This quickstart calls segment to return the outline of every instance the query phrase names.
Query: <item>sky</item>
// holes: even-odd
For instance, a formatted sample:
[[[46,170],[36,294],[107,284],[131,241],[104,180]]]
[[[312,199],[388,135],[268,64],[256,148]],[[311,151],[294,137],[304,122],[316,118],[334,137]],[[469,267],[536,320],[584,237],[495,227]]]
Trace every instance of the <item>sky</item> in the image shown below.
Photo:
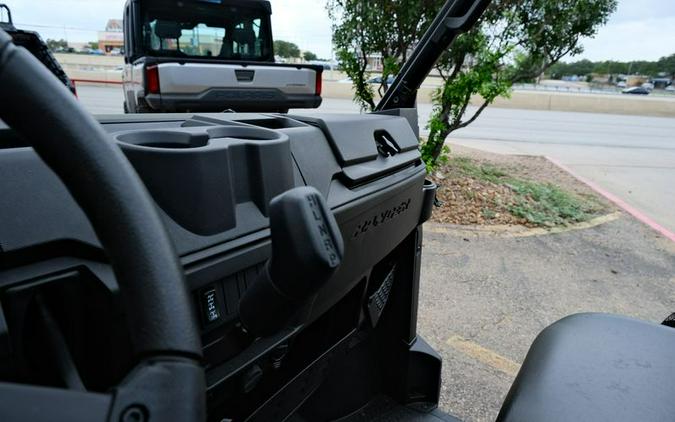
[[[607,25],[601,28],[594,39],[583,39],[585,53],[565,61],[586,58],[593,61],[608,60],[653,60],[675,53],[675,0],[619,0],[619,7],[611,17]],[[75,43],[96,40],[96,31],[103,29],[108,18],[121,18],[124,0],[4,0],[12,9],[14,21],[20,28],[36,30],[45,38],[65,38]],[[303,51],[308,50],[323,58],[332,57],[331,34],[331,24],[322,0],[271,0],[273,12],[273,37],[296,43]]]

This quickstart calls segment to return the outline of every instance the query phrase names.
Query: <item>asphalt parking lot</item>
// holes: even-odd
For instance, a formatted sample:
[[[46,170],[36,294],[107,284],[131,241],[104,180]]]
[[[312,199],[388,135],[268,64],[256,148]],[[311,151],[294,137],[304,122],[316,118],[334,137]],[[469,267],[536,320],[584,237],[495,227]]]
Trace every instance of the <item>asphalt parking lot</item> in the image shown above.
[[[581,312],[606,312],[626,315],[658,323],[675,310],[675,243],[664,239],[647,227],[628,216],[620,214],[606,223],[591,228],[541,236],[515,237],[430,224],[425,225],[418,331],[443,357],[442,409],[466,421],[491,421],[495,419],[504,398],[533,340],[542,329],[565,316]]]

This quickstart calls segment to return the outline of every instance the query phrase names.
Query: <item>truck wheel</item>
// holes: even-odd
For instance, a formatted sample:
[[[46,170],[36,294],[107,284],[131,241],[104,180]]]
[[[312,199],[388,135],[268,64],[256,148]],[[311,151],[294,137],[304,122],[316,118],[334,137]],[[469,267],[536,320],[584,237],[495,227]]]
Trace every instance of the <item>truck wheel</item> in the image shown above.
[[[136,113],[153,113],[156,111],[150,107],[143,99],[138,99],[138,101],[136,105]]]

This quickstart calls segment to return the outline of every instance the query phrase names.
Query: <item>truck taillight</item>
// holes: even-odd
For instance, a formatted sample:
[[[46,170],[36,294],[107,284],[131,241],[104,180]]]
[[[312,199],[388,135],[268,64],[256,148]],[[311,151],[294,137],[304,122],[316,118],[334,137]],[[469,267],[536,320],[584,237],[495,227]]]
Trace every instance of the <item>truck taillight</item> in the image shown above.
[[[322,90],[322,74],[321,72],[317,72],[316,74],[315,91],[315,95],[320,96],[321,96]]]
[[[160,92],[159,73],[157,65],[146,66],[146,88],[148,93],[155,94],[159,94]]]

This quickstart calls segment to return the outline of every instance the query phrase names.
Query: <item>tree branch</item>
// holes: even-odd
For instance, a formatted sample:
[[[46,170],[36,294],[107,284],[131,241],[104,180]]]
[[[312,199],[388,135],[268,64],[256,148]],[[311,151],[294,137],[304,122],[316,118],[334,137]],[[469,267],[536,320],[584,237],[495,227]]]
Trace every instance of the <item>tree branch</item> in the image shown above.
[[[462,53],[459,57],[459,58],[455,63],[454,67],[451,73],[446,80],[450,81],[455,79],[458,74],[461,70],[462,66],[463,66],[466,59],[467,54],[466,53]]]
[[[483,103],[474,114],[470,119],[460,124],[453,128],[453,131],[459,129],[463,128],[469,125],[474,122],[487,107],[491,102],[486,100]]]
[[[442,68],[437,66],[436,69],[438,70],[439,74],[444,82],[444,85],[446,81],[447,83],[447,77]]]

